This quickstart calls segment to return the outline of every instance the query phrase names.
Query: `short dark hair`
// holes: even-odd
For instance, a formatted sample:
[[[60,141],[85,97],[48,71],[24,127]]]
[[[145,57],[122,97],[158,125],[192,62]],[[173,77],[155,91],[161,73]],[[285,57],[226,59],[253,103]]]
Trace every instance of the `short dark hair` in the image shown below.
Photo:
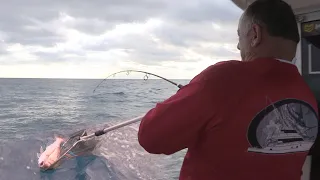
[[[267,31],[271,36],[280,37],[299,43],[300,37],[296,20],[295,15],[290,5],[282,0],[257,0],[249,5],[245,12],[245,14],[252,22],[265,27]]]

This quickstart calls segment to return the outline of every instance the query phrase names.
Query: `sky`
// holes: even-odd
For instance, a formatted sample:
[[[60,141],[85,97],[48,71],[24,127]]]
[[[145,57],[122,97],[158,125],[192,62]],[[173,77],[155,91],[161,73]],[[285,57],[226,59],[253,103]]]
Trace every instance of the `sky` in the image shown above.
[[[110,74],[118,71],[130,69],[146,71],[174,79],[191,79],[207,67],[220,61],[235,59],[240,60],[239,52],[236,47],[238,39],[237,32],[238,21],[242,12],[238,7],[228,0],[115,0],[53,0],[13,0],[7,1],[1,0],[0,13],[0,77],[9,78],[78,78],[82,79],[91,78],[104,78]],[[134,74],[132,78],[142,75]]]

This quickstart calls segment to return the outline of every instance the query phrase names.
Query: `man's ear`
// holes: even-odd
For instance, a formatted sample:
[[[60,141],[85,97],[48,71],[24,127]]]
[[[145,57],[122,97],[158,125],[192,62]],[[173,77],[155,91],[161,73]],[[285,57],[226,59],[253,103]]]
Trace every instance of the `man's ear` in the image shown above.
[[[261,26],[260,26],[256,24],[252,24],[251,30],[252,32],[251,46],[253,47],[257,47],[261,42],[262,36],[262,30]]]

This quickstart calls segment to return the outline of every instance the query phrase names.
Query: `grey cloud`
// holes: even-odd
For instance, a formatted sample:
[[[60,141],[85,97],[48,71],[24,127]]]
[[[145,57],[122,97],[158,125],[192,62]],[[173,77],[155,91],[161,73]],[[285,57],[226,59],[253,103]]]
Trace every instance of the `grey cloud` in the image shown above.
[[[149,17],[156,16],[164,10],[166,4],[160,1],[154,0],[156,1],[134,0],[136,1],[128,0],[113,1],[103,0],[98,0],[93,3],[90,1],[81,1],[71,5],[69,5],[66,12],[73,16],[77,17],[94,18],[98,18],[107,21],[116,22],[126,22],[139,21],[143,21],[149,18]]]
[[[58,62],[63,62],[68,61],[63,57],[63,53],[59,53],[47,52],[35,52],[34,54],[42,58],[39,61],[43,63],[49,64],[53,62],[55,63]],[[32,63],[34,63],[33,61]]]
[[[178,1],[173,1],[175,6],[171,6],[170,12],[168,16],[169,19],[180,20],[191,22],[205,22],[209,21],[214,22],[221,22],[228,23],[237,21],[241,12],[241,10],[234,5],[231,1],[219,0],[206,0],[188,1],[184,1],[180,0]],[[180,6],[177,5],[180,4]]]
[[[229,43],[237,41],[235,29],[229,29],[231,24],[236,24],[241,12],[231,1],[219,0],[199,0],[195,1],[169,0],[97,0],[93,1],[83,0],[57,0],[53,1],[49,0],[16,0],[6,1],[2,0],[0,11],[0,31],[6,33],[5,44],[0,45],[0,54],[6,53],[5,49],[8,44],[15,43],[19,43],[23,45],[35,45],[49,47],[55,46],[58,43],[63,43],[65,40],[61,33],[57,32],[54,26],[44,28],[42,25],[53,21],[61,16],[61,13],[65,13],[76,19],[62,25],[90,35],[97,36],[113,28],[117,23],[132,22],[143,22],[152,17],[164,19],[164,24],[153,31],[154,35],[159,38],[161,43],[167,43],[175,48],[164,48],[158,43],[145,36],[129,35],[122,39],[112,40],[108,40],[99,44],[82,47],[81,52],[69,52],[65,51],[54,53],[37,51],[33,53],[39,57],[39,60],[46,62],[51,61],[65,61],[69,59],[69,55],[73,56],[80,60],[86,60],[86,51],[106,51],[114,49],[124,49],[127,53],[131,55],[132,60],[144,64],[157,64],[163,61],[185,61],[182,59],[185,48],[190,48],[205,54],[219,54],[219,56],[232,55],[229,51],[218,50],[216,53],[214,49],[197,49],[197,44],[204,42]],[[216,30],[211,26],[211,22],[222,24],[222,30]]]
[[[164,27],[155,30],[154,32],[159,38],[168,43],[173,44],[177,46],[185,46],[183,47],[192,46],[198,42],[222,43],[228,43],[237,41],[237,34],[234,26],[234,29],[229,26],[221,26],[222,30],[215,30],[210,22],[194,23],[185,23],[170,21],[166,23],[165,22]]]
[[[0,9],[0,30],[7,32],[10,37],[7,41],[9,43],[16,43],[18,42],[25,45],[32,44],[45,45],[52,46],[56,43],[63,41],[53,30],[43,29],[40,32],[28,29],[25,27],[36,26],[32,19],[45,23],[58,18],[62,12],[66,13],[71,16],[76,18],[78,23],[69,25],[70,26],[78,30],[88,34],[100,34],[111,28],[118,23],[137,21],[143,21],[151,16],[155,15],[161,11],[161,7],[166,6],[160,1],[156,2],[141,0],[137,0],[133,1],[129,0],[108,1],[106,0],[88,1],[84,0],[74,1],[65,1],[59,0],[55,1],[43,0],[30,0],[26,1],[20,0],[14,0],[10,1],[2,1]]]
[[[181,56],[182,55],[180,51],[164,50],[156,47],[152,47],[154,48],[136,50],[130,53],[133,61],[138,62],[145,65],[158,65],[162,62],[167,61],[179,61],[182,59]]]
[[[53,52],[46,52],[38,51],[33,54],[35,55],[41,58],[41,59],[37,60],[43,63],[50,64],[50,63],[63,62],[82,61],[87,60],[86,53],[87,52],[81,51],[71,51]],[[35,62],[31,62],[29,63],[33,63]]]
[[[164,61],[179,61],[181,58],[181,52],[175,49],[165,48],[161,47],[161,44],[151,39],[150,37],[142,35],[128,35],[123,38],[112,41],[107,41],[104,43],[87,47],[84,48],[96,51],[106,51],[114,49],[121,49],[130,55],[130,60],[141,63],[147,65],[156,65]]]
[[[8,32],[9,38],[7,38],[6,43],[19,43],[23,45],[39,45],[47,47],[55,46],[57,42],[58,43],[62,43],[66,39],[61,36],[59,36],[51,32],[45,31],[32,31],[22,30],[18,32]]]
[[[121,49],[130,55],[130,60],[146,65],[158,65],[162,62],[167,61],[188,62],[201,60],[199,59],[190,59],[190,57],[187,61],[184,57],[185,50],[187,49],[191,50],[196,53],[207,56],[215,58],[226,57],[234,57],[240,54],[230,50],[223,46],[215,47],[202,47],[197,44],[191,44],[188,46],[175,46],[174,42],[169,48],[163,48],[162,44],[147,37],[142,35],[128,35],[123,38],[116,41],[110,41],[107,43],[97,45],[88,47],[85,47],[85,49],[89,49],[93,51],[108,51],[114,49]],[[234,50],[236,47],[236,43],[235,45]],[[179,33],[179,31],[176,32]]]
[[[194,48],[194,52],[195,51],[200,54],[215,58],[231,58],[235,57],[239,55],[239,52],[237,53],[230,50],[223,46],[218,46],[220,47],[200,47]]]
[[[73,25],[73,27],[81,32],[88,34],[98,35],[104,33],[105,31],[113,28],[115,23],[112,23],[104,21],[97,19],[84,19],[78,23]]]
[[[4,45],[0,45],[0,56],[7,55],[8,53],[7,49],[6,51],[6,46]]]
[[[28,29],[26,27],[35,25],[27,18],[32,17],[30,18],[40,19],[44,22],[51,20],[59,16],[58,11],[52,11],[56,5],[50,4],[45,4],[45,1],[38,1],[38,4],[35,0],[28,1],[18,0],[6,1],[2,0],[0,8],[0,30],[6,32],[8,35],[7,43],[11,43],[32,44],[47,45],[56,42],[60,39],[52,33],[44,31],[36,31]]]

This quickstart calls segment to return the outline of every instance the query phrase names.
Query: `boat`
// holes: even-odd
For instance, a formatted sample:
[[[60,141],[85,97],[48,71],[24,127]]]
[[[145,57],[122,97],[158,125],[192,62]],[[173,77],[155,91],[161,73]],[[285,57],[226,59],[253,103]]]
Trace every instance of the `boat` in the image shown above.
[[[318,102],[318,106],[320,106],[320,40],[320,0],[283,0],[291,6],[296,16],[297,24],[299,29],[300,37],[301,38],[299,43],[296,54],[296,61],[295,63],[299,70],[299,71],[312,90],[316,97]],[[313,155],[309,155],[306,160],[302,170],[303,170],[303,174],[301,180],[320,180],[320,157]],[[235,5],[241,9],[244,10],[255,0],[231,0]],[[314,150],[320,152],[320,148],[319,150]]]

